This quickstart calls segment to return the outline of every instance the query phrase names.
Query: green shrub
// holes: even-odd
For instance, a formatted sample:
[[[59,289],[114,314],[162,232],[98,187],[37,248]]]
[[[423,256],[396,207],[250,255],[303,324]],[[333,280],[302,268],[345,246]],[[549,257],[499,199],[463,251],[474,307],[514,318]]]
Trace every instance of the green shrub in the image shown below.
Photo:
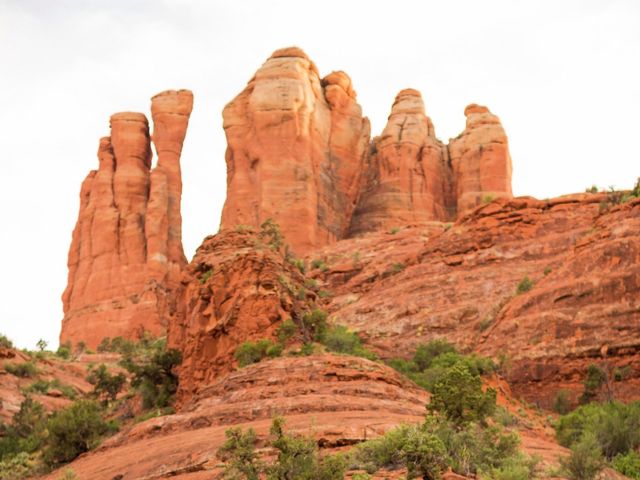
[[[497,423],[505,427],[514,426],[518,424],[518,420],[516,416],[512,415],[506,408],[501,406],[497,406],[492,416]]]
[[[59,390],[64,396],[70,399],[74,399],[77,394],[76,390],[72,386],[62,383],[59,379],[55,379],[48,381],[42,379],[38,379],[32,383],[27,387],[24,390],[25,393],[36,393],[47,394],[50,390],[55,389]]]
[[[98,352],[102,353],[111,351],[111,339],[108,337],[104,337],[98,346],[97,349]]]
[[[39,339],[36,345],[40,352],[44,351],[48,345],[48,342],[43,339]]]
[[[65,360],[69,359],[71,355],[71,342],[67,341],[67,342],[61,344],[58,348],[55,354],[57,356]]]
[[[503,433],[498,427],[483,427],[478,424],[467,424],[460,427],[441,417],[428,416],[422,425],[402,425],[389,431],[382,437],[365,442],[356,448],[354,455],[356,465],[372,473],[383,467],[393,469],[404,467],[408,469],[408,479],[422,474],[425,478],[439,478],[440,474],[449,466],[457,473],[471,477],[479,472],[489,472],[502,474],[502,478],[510,478],[505,475],[510,470],[531,464],[531,460],[518,453],[519,437],[514,433]]]
[[[364,348],[358,335],[354,332],[349,331],[344,325],[336,325],[327,329],[322,342],[326,346],[329,351],[348,354],[374,360],[378,357],[374,353]]]
[[[593,363],[588,366],[587,374],[583,383],[584,385],[584,390],[582,395],[580,398],[580,403],[584,404],[588,403],[597,397],[597,395],[600,389],[606,382],[606,373],[599,367]]]
[[[255,450],[256,436],[254,430],[250,428],[244,433],[240,427],[235,427],[225,430],[226,441],[217,452],[217,456],[225,463],[224,474],[223,478],[234,479],[259,480],[259,475],[264,469],[264,465],[259,460]]]
[[[303,356],[308,356],[313,354],[315,349],[313,343],[305,343],[301,346],[300,353]]]
[[[4,334],[0,334],[0,348],[4,348],[6,349],[13,348],[13,344],[11,340],[6,336]]]
[[[261,339],[254,343],[249,341],[243,343],[238,347],[234,353],[234,358],[238,361],[238,365],[242,367],[259,362],[265,358],[269,357],[273,358],[279,356],[282,352],[283,347],[279,344],[276,344],[270,340],[266,339]]]
[[[20,452],[15,455],[0,461],[0,480],[14,480],[25,479],[32,476],[36,473],[36,465],[27,452]]]
[[[633,451],[631,451],[626,454],[619,454],[614,457],[611,464],[614,469],[620,473],[628,477],[636,480],[640,480],[640,453]]]
[[[561,415],[565,415],[570,412],[571,408],[571,404],[569,396],[569,392],[566,390],[559,390],[554,398],[554,402],[553,406],[554,410]]]
[[[300,272],[300,273],[304,274],[306,270],[305,264],[304,260],[300,259],[294,259],[292,263]]]
[[[437,339],[425,344],[420,344],[416,349],[413,356],[413,360],[419,370],[424,370],[430,367],[433,360],[437,357],[446,353],[457,353],[455,346],[445,340]]]
[[[260,235],[273,250],[278,250],[284,245],[283,238],[279,225],[272,219],[268,218],[260,226],[261,230]]]
[[[533,281],[528,278],[530,277],[526,276],[518,283],[516,290],[516,294],[521,294],[530,291],[534,285]]]
[[[327,313],[319,309],[315,309],[304,314],[302,318],[300,327],[303,338],[305,344],[314,341],[322,342],[326,333],[328,327],[327,322]]]
[[[400,228],[398,227],[394,227],[390,229],[389,233],[393,235],[394,235],[400,231]]]
[[[486,477],[494,480],[529,480],[537,477],[538,471],[539,457],[528,457],[521,454],[510,457],[499,467],[493,468],[487,472]],[[482,478],[486,476],[484,474]]]
[[[114,430],[113,426],[108,424],[102,419],[100,407],[95,402],[87,400],[78,400],[66,408],[53,413],[47,423],[48,436],[43,459],[48,466],[56,466],[71,461],[79,455],[96,447],[103,435]]]
[[[489,387],[485,393],[482,389],[482,381],[480,377],[472,374],[468,367],[459,363],[448,369],[445,375],[435,383],[428,409],[433,412],[438,412],[457,425],[461,425],[475,421],[482,422],[495,411],[496,404],[496,391]]]
[[[292,319],[285,319],[281,324],[276,331],[276,336],[279,342],[283,344],[297,333],[298,328]]]
[[[121,363],[133,376],[130,384],[141,393],[144,408],[160,408],[167,407],[171,402],[178,387],[178,377],[173,371],[175,367],[181,363],[182,359],[181,351],[174,349],[165,350],[165,341],[157,341],[150,346],[151,350],[149,357],[136,361],[132,356],[126,356]]]
[[[17,363],[10,363],[8,362],[4,364],[4,367],[7,372],[18,377],[25,378],[29,378],[35,376],[37,373],[37,368],[34,362],[28,361],[29,362]]]
[[[390,272],[396,274],[394,273],[399,273],[403,271],[406,267],[403,263],[399,262],[398,262],[391,264]]]
[[[564,475],[571,480],[593,480],[604,467],[604,462],[599,444],[595,437],[591,432],[586,432],[581,438],[572,448],[569,456],[560,460],[561,470]]]
[[[583,436],[589,434],[595,437],[603,454],[609,459],[640,447],[640,402],[636,401],[626,405],[616,401],[599,404],[593,403],[579,407],[572,412],[560,418],[555,425],[557,438],[560,444],[566,447],[571,447],[581,440]]]
[[[340,455],[328,455],[323,457],[319,455],[316,442],[311,438],[287,434],[284,430],[284,420],[280,418],[275,418],[272,423],[271,430],[272,440],[268,443],[276,452],[277,456],[271,464],[266,464],[260,461],[255,451],[256,436],[252,428],[244,432],[238,427],[229,429],[225,432],[226,440],[222,447],[217,451],[217,456],[225,462],[223,478],[234,479],[257,480],[265,475],[267,480],[343,480],[346,467],[346,459]]]
[[[116,399],[118,393],[120,392],[126,381],[126,377],[121,372],[114,376],[108,372],[106,365],[101,364],[96,368],[89,368],[89,372],[86,378],[87,381],[94,386],[93,394],[98,398],[102,399],[105,404]]]
[[[111,347],[110,351],[113,352],[119,353],[123,355],[132,355],[136,351],[136,347],[135,343],[130,340],[124,338],[119,336],[112,339],[111,343]]]
[[[321,259],[313,259],[311,263],[311,269],[320,269],[321,271],[325,271],[329,269],[326,263]]]

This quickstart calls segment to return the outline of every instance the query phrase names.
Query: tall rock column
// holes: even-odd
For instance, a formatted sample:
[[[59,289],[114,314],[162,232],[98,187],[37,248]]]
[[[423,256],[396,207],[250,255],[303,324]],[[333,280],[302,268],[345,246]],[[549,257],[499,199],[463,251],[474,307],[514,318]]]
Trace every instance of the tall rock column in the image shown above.
[[[446,146],[436,138],[433,125],[426,115],[423,101],[419,91],[408,89],[400,92],[396,97],[387,125],[379,137],[374,138],[372,154],[361,196],[351,223],[350,234],[355,235],[382,229],[409,224],[419,224],[435,220],[445,221],[449,216],[454,203],[450,193],[450,172],[448,167]]]
[[[457,211],[459,216],[484,202],[496,198],[512,198],[511,182],[512,170],[511,158],[509,153],[507,137],[498,117],[492,114],[487,107],[471,104],[465,108],[466,128],[457,138],[451,139],[448,147],[454,176],[454,185],[457,201]]]
[[[301,49],[287,48],[275,52],[257,72],[244,90],[226,106],[223,112],[224,127],[228,145],[226,154],[227,172],[227,197],[222,214],[221,229],[230,229],[239,224],[257,226],[270,217],[279,224],[286,240],[296,253],[304,253],[315,247],[322,246],[344,237],[357,196],[359,177],[368,148],[369,122],[362,115],[349,79],[343,72],[336,72],[321,81],[316,67]]]
[[[77,223],[73,233],[68,262],[69,271],[67,287],[62,297],[64,313],[60,341],[82,342],[94,349],[103,338],[119,336],[134,338],[145,330],[156,336],[165,334],[168,320],[174,313],[174,292],[179,282],[180,271],[186,263],[180,240],[181,220],[179,211],[181,188],[179,158],[192,102],[191,93],[164,92],[153,100],[152,109],[159,114],[154,139],[162,161],[151,171],[151,153],[148,121],[142,113],[126,112],[111,116],[111,136],[102,138],[98,149],[99,167],[97,171],[91,171],[83,183],[80,196],[80,210]],[[162,102],[164,96],[185,98],[177,102]]]

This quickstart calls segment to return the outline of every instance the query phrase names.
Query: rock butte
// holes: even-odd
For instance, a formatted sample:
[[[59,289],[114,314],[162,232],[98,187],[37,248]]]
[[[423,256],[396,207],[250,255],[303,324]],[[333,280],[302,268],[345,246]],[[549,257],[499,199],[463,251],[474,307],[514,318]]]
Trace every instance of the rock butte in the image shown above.
[[[284,357],[237,370],[233,353],[243,341],[274,337],[281,322],[318,306],[329,312],[331,320],[350,326],[383,358],[408,355],[418,343],[444,337],[466,352],[476,352],[503,361],[505,379],[493,379],[510,408],[526,408],[512,399],[510,391],[548,409],[559,389],[568,389],[575,404],[589,363],[596,362],[625,371],[626,379],[613,385],[616,397],[627,400],[640,398],[640,198],[620,204],[612,194],[576,194],[543,201],[529,197],[511,198],[511,163],[506,135],[497,117],[475,103],[465,109],[466,129],[446,145],[437,139],[419,91],[408,89],[398,93],[383,134],[370,140],[369,122],[363,115],[350,79],[344,72],[334,72],[321,79],[314,63],[298,48],[277,50],[222,112],[227,143],[227,196],[219,233],[206,238],[189,265],[182,254],[180,208],[181,183],[179,159],[193,99],[188,91],[166,92],[151,99],[158,164],[152,171],[148,122],[142,114],[124,113],[112,116],[112,137],[100,140],[99,169],[89,174],[82,187],[80,213],[69,256],[69,279],[61,339],[95,346],[104,336],[135,336],[141,329],[168,336],[168,344],[183,351],[177,414],[149,420],[117,435],[71,464],[81,477],[209,478],[217,470],[215,453],[229,424],[252,426],[264,438],[272,415],[284,413],[293,431],[313,433],[322,447],[333,448],[353,444],[403,422],[420,420],[428,395],[387,367],[361,359],[326,354],[302,358]],[[565,452],[542,427],[521,432],[525,450],[542,454],[552,464]],[[287,250],[272,248],[260,225],[272,217],[306,270],[293,263]],[[516,286],[526,275],[534,284],[529,291],[516,295]]]
[[[67,287],[63,295],[64,316],[60,338],[61,342],[85,342],[88,347],[95,348],[103,338],[121,336],[133,339],[143,331],[156,335],[163,335],[176,308],[173,294],[186,261],[182,248],[180,205],[181,194],[180,155],[193,102],[193,96],[189,90],[163,92],[153,97],[151,107],[154,124],[153,140],[158,156],[157,166],[151,170],[151,150],[148,122],[144,114],[131,112],[117,113],[110,118],[111,136],[102,138],[98,150],[99,168],[90,172],[82,184],[78,220],[73,233],[68,262],[69,271]]]

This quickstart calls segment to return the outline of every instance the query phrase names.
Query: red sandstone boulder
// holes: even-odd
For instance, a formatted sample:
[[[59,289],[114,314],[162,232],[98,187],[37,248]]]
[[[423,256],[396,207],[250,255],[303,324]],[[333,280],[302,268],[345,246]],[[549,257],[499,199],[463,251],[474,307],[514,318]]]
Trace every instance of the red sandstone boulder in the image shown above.
[[[88,347],[95,348],[104,337],[136,337],[143,329],[155,335],[165,334],[168,320],[175,308],[172,293],[179,281],[180,271],[186,262],[182,249],[180,207],[181,187],[179,157],[193,100],[190,92],[183,90],[176,92],[163,92],[152,99],[152,112],[156,121],[154,139],[159,156],[158,165],[150,172],[152,156],[147,118],[141,113],[119,113],[111,116],[111,136],[101,139],[98,153],[99,169],[89,173],[82,186],[80,210],[69,253],[69,269],[68,284],[63,296],[64,316],[60,341],[85,342]]]

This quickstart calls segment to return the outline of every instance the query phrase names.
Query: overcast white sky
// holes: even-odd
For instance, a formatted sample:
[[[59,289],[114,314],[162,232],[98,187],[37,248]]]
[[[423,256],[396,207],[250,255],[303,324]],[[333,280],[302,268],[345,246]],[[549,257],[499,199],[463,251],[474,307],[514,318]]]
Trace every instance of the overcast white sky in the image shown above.
[[[373,134],[381,132],[397,91],[410,87],[420,90],[439,137],[445,140],[464,129],[464,107],[471,102],[485,104],[500,117],[509,137],[514,170],[513,193],[543,198],[583,190],[592,184],[630,188],[640,173],[638,153],[638,112],[640,108],[640,0],[374,1],[231,0],[227,1],[163,0],[0,0],[0,266],[0,330],[21,347],[33,348],[40,337],[56,346],[62,315],[60,296],[66,285],[68,247],[78,211],[80,183],[89,170],[97,167],[98,138],[108,134],[108,117],[116,111],[130,110],[148,113],[150,96],[169,88],[190,88],[195,94],[195,104],[183,152],[183,226],[185,251],[189,259],[204,236],[217,231],[226,185],[221,110],[237,94],[273,50],[294,44],[303,48],[316,63],[322,76],[336,69],[350,74],[365,114],[371,119]]]

